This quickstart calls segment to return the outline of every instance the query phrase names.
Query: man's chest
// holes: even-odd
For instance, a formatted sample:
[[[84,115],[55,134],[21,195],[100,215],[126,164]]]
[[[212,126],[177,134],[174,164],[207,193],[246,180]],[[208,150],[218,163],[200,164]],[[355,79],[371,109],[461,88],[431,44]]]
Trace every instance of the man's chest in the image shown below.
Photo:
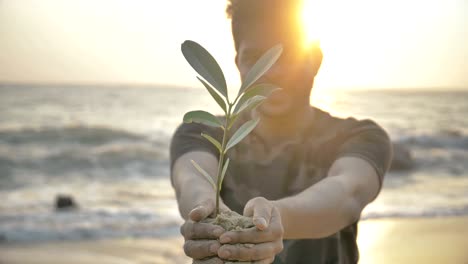
[[[265,151],[260,150],[253,145],[244,144],[234,152],[230,153],[230,163],[223,187],[229,189],[236,194],[237,199],[242,204],[254,197],[260,196],[273,200],[296,194],[309,187],[326,177],[328,170],[328,164],[319,151],[310,144],[302,144],[299,142],[292,142],[281,147],[281,148]]]

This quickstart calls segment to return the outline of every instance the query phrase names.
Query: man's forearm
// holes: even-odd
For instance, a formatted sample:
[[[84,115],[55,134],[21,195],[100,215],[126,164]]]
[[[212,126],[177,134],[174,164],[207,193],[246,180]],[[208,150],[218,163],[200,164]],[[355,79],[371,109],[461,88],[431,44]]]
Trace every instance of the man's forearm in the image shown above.
[[[333,178],[327,178],[295,196],[285,198],[274,202],[280,211],[284,229],[284,238],[289,239],[314,238],[319,238],[327,236],[337,232],[337,231],[353,222],[357,217],[355,213],[357,210],[356,206],[348,194],[345,193],[340,182]]]
[[[215,202],[215,191],[207,180],[201,176],[191,163],[190,160],[194,160],[205,170],[211,175],[215,176],[217,169],[217,159],[212,154],[205,152],[189,152],[178,158],[174,164],[172,175],[173,184],[176,191],[176,194],[181,215],[185,219],[187,219],[189,212],[202,202],[211,199]]]
[[[281,213],[284,230],[284,239],[318,238],[325,237],[334,233],[358,220],[362,210],[371,200],[375,198],[379,188],[378,179],[374,169],[365,161],[357,158],[350,157],[342,160],[332,167],[328,177],[300,193],[296,195],[272,202],[277,206]]]

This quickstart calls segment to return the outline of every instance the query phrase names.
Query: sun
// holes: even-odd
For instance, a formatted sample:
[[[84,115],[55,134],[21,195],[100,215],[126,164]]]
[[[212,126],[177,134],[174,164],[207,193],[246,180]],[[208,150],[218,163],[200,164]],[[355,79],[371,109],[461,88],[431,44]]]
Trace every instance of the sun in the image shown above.
[[[324,5],[324,1],[316,0],[304,0],[303,5],[301,9],[299,14],[300,24],[303,28],[303,32],[305,35],[305,45],[307,46],[315,42],[320,42],[323,36],[324,26],[324,13],[327,11]]]

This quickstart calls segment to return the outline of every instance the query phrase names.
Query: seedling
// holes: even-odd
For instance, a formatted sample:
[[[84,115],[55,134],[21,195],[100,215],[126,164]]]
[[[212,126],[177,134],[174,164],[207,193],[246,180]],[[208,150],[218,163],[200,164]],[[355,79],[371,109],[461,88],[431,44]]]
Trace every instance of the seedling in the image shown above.
[[[237,94],[234,100],[229,99],[226,81],[223,73],[219,65],[210,53],[200,45],[193,41],[187,40],[181,46],[182,53],[188,62],[192,67],[201,77],[197,77],[224,112],[225,118],[221,119],[210,113],[202,110],[190,111],[185,114],[183,119],[185,123],[190,123],[194,122],[222,129],[223,135],[221,142],[207,134],[203,133],[200,135],[216,147],[219,152],[219,160],[217,173],[216,177],[212,177],[198,164],[191,159],[193,165],[206,179],[212,186],[216,193],[216,215],[219,215],[219,198],[223,180],[229,165],[229,158],[225,158],[227,151],[236,145],[250,133],[255,128],[260,119],[249,120],[243,124],[230,136],[230,130],[241,112],[252,110],[264,101],[272,92],[278,88],[270,84],[254,84],[277,60],[281,54],[282,50],[282,45],[276,45],[265,53],[254,65],[245,77]]]

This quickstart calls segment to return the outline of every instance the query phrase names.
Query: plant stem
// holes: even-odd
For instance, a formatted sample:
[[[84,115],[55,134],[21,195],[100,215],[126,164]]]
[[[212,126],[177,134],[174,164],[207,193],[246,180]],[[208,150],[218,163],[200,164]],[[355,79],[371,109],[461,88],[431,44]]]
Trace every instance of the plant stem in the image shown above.
[[[216,216],[219,215],[219,208],[220,192],[222,183],[221,180],[221,176],[224,165],[224,161],[225,149],[226,147],[229,128],[228,127],[230,119],[231,113],[232,103],[231,105],[228,101],[228,109],[225,120],[224,130],[221,149],[218,166],[217,180],[216,193]]]

